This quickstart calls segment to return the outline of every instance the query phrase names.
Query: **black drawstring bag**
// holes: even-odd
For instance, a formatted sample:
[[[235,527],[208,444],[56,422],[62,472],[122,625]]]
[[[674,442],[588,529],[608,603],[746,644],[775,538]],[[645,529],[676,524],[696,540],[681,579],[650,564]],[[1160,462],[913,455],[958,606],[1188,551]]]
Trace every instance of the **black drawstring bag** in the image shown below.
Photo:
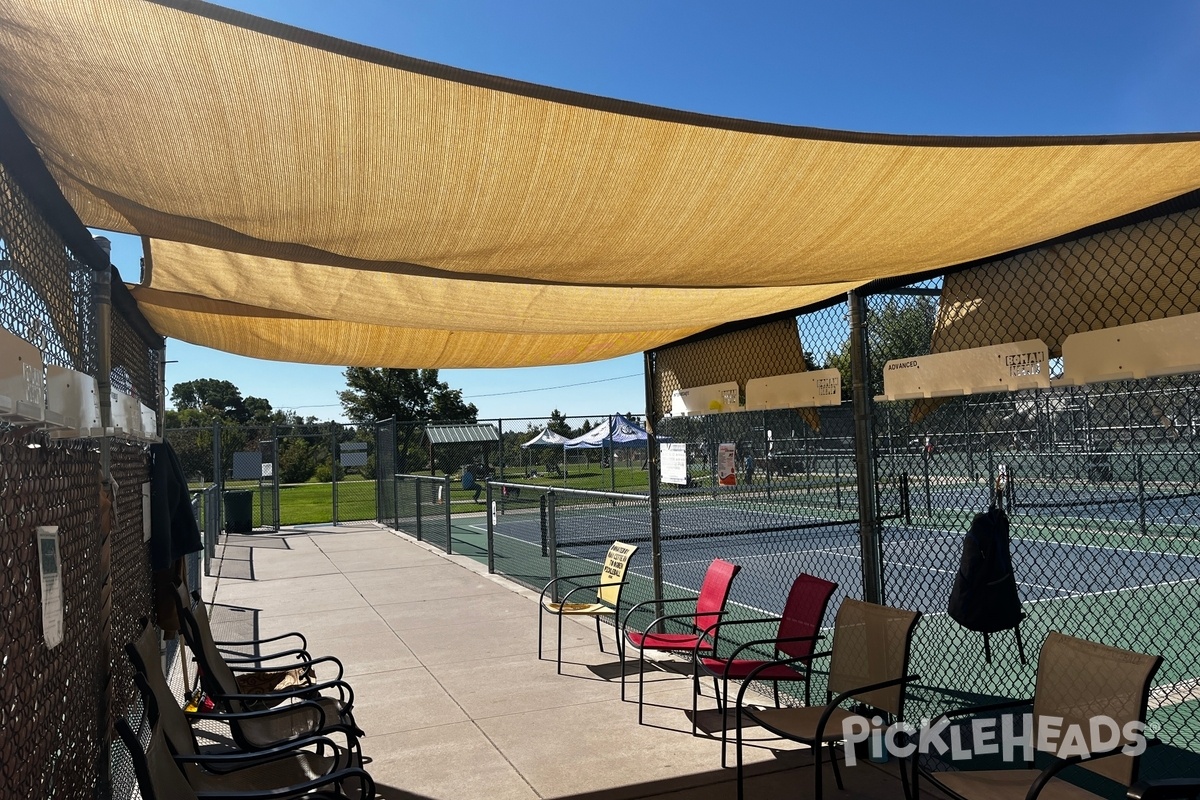
[[[1024,662],[1019,626],[1025,616],[1018,595],[1011,559],[1008,516],[1001,508],[993,508],[975,516],[963,541],[962,557],[949,599],[948,612],[953,619],[965,628],[985,634],[985,652],[990,662],[990,647],[987,634],[1016,628],[1017,642]]]

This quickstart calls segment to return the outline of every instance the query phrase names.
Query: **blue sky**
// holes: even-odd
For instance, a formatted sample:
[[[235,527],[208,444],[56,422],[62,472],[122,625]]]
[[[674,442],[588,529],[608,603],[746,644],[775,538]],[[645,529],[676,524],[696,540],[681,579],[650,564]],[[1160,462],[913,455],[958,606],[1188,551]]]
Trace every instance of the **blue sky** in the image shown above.
[[[799,125],[894,133],[987,135],[1200,131],[1200,2],[1054,2],[777,2],[741,3],[651,0],[469,2],[465,0],[223,0],[220,5],[402,54],[487,73],[584,92],[700,112]],[[481,417],[544,418],[553,409],[584,417],[644,409],[641,355],[592,364],[515,370],[441,370],[441,377],[479,407]],[[204,376],[231,380],[247,394],[321,418],[341,419],[336,393],[345,386],[340,369],[257,361],[170,341],[168,385]],[[137,280],[140,242],[114,235],[113,259],[127,280]]]

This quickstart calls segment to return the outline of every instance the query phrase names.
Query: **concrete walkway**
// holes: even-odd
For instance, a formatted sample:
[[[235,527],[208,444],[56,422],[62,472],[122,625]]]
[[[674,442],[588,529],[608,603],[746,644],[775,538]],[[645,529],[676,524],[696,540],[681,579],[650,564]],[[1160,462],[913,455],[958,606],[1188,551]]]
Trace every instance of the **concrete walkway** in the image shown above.
[[[355,694],[355,717],[367,734],[362,746],[382,798],[443,798],[450,800],[521,798],[566,798],[616,800],[642,798],[735,798],[734,770],[720,768],[720,738],[690,735],[690,680],[675,670],[653,671],[647,687],[646,725],[638,726],[636,704],[621,701],[611,628],[605,628],[607,655],[598,652],[592,625],[569,620],[564,635],[564,675],[556,675],[554,662],[537,660],[536,595],[486,571],[471,559],[439,553],[404,536],[371,524],[286,529],[278,534],[225,537],[204,588],[219,635],[271,635],[292,630],[303,630],[315,655],[332,654],[342,660]],[[810,796],[813,776],[810,753],[755,733],[748,798]],[[846,799],[903,797],[895,765],[866,763],[842,770],[848,791],[838,792],[827,769],[827,797]],[[713,709],[713,698],[706,696],[701,708]],[[547,624],[548,643],[553,646],[553,629]]]

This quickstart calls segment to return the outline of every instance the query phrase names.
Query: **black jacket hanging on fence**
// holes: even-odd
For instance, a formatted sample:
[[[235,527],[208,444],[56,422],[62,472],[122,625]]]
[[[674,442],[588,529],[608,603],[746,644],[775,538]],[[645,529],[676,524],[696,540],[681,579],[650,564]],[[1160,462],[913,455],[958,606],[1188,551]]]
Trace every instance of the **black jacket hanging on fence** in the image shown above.
[[[174,581],[185,574],[183,559],[187,554],[201,550],[203,545],[191,504],[187,481],[180,463],[173,449],[167,441],[150,445],[151,464],[150,469],[151,497],[150,506],[151,534],[149,542],[149,552],[155,601],[157,623],[170,638],[178,628],[174,592]]]
[[[985,634],[1016,628],[1024,617],[1019,599],[1011,561],[1008,518],[1002,509],[994,508],[987,512],[976,515],[963,541],[963,550],[960,564],[950,596],[948,609],[950,616],[962,626]]]

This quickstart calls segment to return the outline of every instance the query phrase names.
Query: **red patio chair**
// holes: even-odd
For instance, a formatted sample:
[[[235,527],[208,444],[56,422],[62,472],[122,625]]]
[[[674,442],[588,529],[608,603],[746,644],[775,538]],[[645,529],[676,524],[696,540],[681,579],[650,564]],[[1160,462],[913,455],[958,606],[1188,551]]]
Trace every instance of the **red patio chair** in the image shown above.
[[[699,596],[646,601],[633,606],[623,621],[620,651],[622,689],[621,696],[625,700],[625,645],[631,645],[639,649],[639,678],[638,717],[639,724],[643,722],[645,653],[649,650],[663,652],[714,652],[721,618],[725,615],[725,607],[733,580],[741,566],[716,558],[708,567]],[[642,631],[630,631],[627,624],[641,606],[668,603],[695,602],[695,612],[664,615],[656,618]],[[690,620],[691,631],[682,633],[656,632],[662,622]]]
[[[722,715],[722,767],[727,766],[727,727],[726,712],[729,705],[728,684],[730,680],[744,680],[751,671],[784,658],[789,662],[765,668],[757,674],[757,680],[773,682],[776,707],[779,707],[779,681],[803,681],[805,688],[805,705],[811,705],[810,694],[811,657],[814,652],[816,642],[822,638],[819,633],[829,601],[838,584],[802,572],[795,580],[787,597],[782,616],[723,622],[726,626],[778,622],[776,638],[748,641],[738,646],[725,658],[714,653],[705,656],[697,645],[693,655],[693,678],[694,682],[692,728],[695,736],[701,673],[712,676],[716,693],[717,707]],[[771,646],[774,651],[769,659],[745,658],[746,651]]]

